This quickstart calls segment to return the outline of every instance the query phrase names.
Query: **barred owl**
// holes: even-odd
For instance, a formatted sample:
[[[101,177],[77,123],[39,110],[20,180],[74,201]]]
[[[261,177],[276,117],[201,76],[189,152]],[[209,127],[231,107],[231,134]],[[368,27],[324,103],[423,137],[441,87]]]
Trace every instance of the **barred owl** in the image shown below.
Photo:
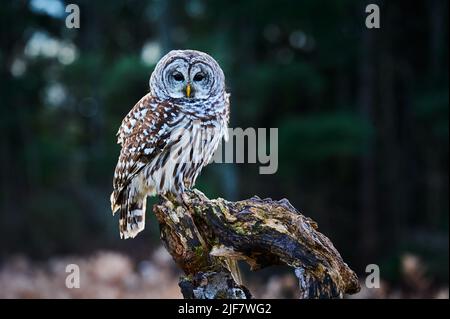
[[[110,199],[113,213],[120,211],[119,227],[121,238],[132,238],[145,228],[146,197],[170,192],[177,195],[194,186],[197,177],[204,166],[210,161],[222,138],[227,138],[227,128],[229,116],[229,95],[225,90],[225,79],[222,69],[212,57],[202,52],[191,50],[176,50],[168,53],[157,64],[149,80],[150,92],[135,105],[124,119],[117,133],[118,143],[122,147],[113,178],[113,191]]]

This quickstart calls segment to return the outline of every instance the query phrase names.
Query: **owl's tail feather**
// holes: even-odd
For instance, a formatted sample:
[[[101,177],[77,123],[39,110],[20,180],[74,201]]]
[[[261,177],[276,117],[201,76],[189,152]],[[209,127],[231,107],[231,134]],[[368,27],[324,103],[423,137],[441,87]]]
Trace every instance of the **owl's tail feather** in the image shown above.
[[[113,213],[118,210],[120,212],[119,223],[120,237],[123,239],[133,238],[145,228],[146,196],[135,192],[130,192],[130,185],[118,193],[116,191],[111,194],[111,206]]]
[[[118,198],[120,194],[119,192],[115,191],[114,190],[111,194],[110,199],[112,214],[114,215],[116,211],[120,208],[120,205],[118,203]]]

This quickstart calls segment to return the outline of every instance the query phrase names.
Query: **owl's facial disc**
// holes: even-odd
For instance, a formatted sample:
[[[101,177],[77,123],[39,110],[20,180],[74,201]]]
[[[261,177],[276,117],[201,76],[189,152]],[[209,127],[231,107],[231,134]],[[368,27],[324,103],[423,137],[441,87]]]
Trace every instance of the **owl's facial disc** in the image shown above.
[[[186,87],[188,83],[188,74],[189,66],[188,62],[183,59],[174,59],[164,70],[163,75],[163,79],[164,85],[168,95],[173,98],[181,98],[185,97],[186,91]]]
[[[214,59],[205,53],[193,50],[174,50],[165,55],[158,63],[150,78],[150,89],[154,95],[164,99],[170,98],[177,99],[186,99],[187,101],[204,100],[225,93],[225,81],[223,73],[220,67]]]

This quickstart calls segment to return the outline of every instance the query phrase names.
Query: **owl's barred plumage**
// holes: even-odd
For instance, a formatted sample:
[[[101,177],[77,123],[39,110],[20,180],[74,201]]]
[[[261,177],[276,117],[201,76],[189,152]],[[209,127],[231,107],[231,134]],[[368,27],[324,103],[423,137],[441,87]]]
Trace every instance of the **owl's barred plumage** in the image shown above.
[[[122,147],[113,180],[114,191],[111,195],[111,205],[113,212],[120,211],[119,227],[122,238],[135,237],[145,226],[146,197],[169,192],[177,195],[194,186],[197,177],[204,166],[208,164],[223,137],[227,138],[227,128],[229,116],[229,95],[225,90],[225,84],[223,72],[215,60],[207,54],[197,51],[186,50],[182,51],[171,51],[159,61],[150,78],[150,92],[137,103],[124,119],[117,133],[119,143]]]

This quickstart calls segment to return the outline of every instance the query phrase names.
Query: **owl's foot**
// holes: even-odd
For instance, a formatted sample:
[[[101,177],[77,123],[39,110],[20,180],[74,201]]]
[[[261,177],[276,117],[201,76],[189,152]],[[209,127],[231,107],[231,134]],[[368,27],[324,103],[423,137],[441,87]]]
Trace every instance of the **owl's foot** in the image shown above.
[[[161,198],[165,201],[172,202],[176,202],[177,200],[177,199],[176,195],[170,192],[168,192],[160,194]]]
[[[186,206],[189,206],[190,199],[189,195],[185,192],[181,193],[180,192],[179,196],[181,199],[181,203]]]
[[[174,204],[177,204],[181,206],[188,206],[189,200],[189,196],[186,192],[182,192],[175,194],[170,192],[166,192],[166,193],[160,195],[163,200],[166,201],[170,202]]]

